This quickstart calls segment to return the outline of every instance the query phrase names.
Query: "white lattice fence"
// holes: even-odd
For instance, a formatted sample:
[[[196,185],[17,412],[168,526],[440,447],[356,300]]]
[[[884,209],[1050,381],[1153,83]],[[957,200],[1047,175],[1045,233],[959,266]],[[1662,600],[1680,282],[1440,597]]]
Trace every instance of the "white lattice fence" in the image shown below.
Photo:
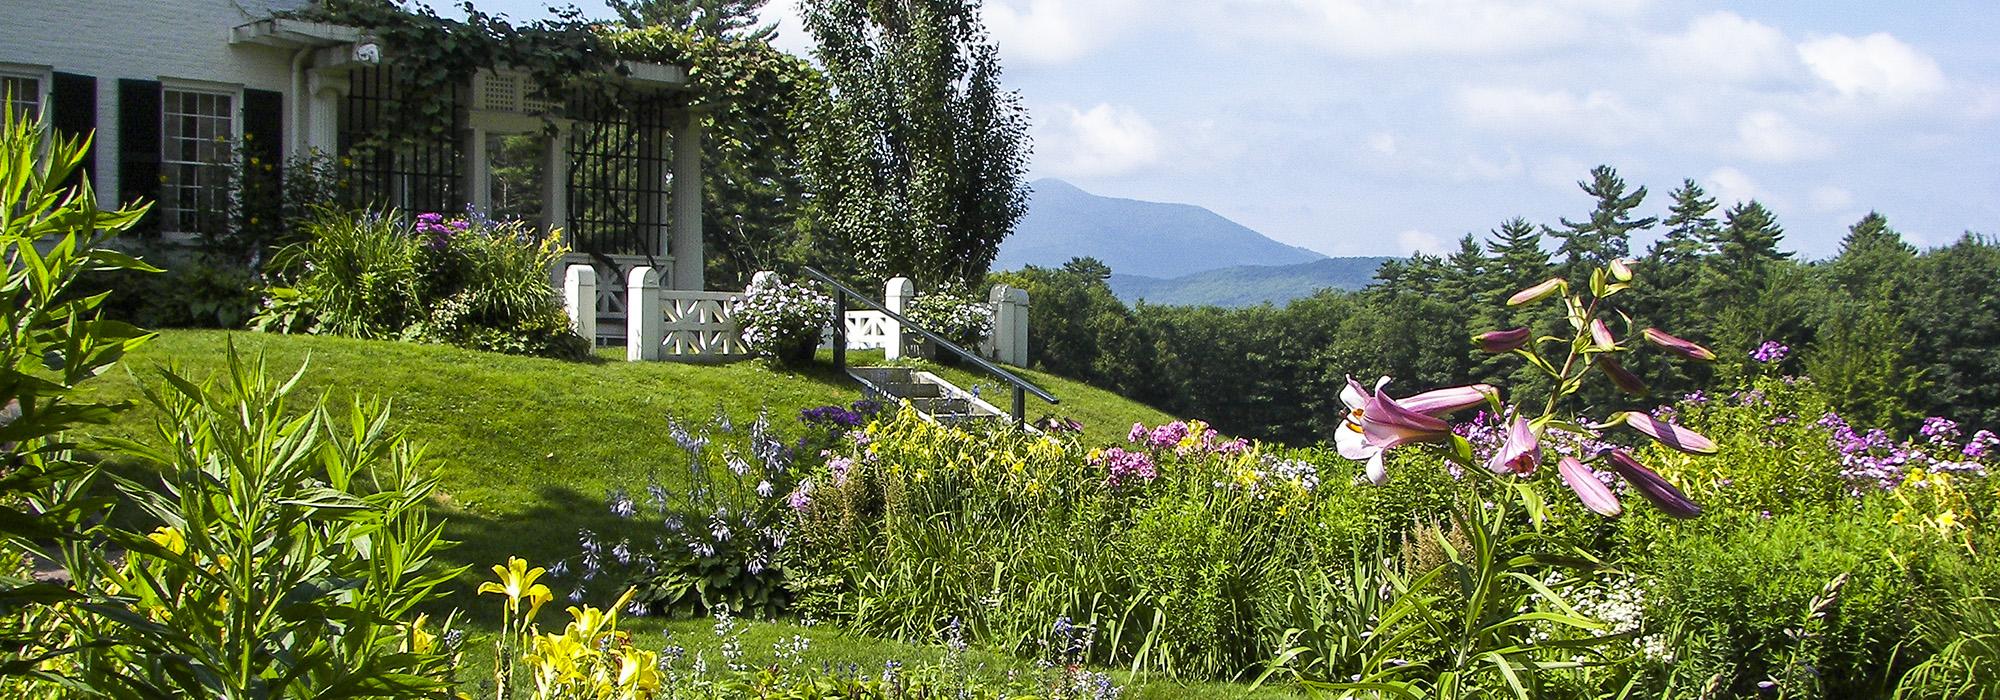
[[[726,361],[747,358],[751,353],[742,340],[741,328],[729,311],[740,295],[723,292],[706,292],[663,290],[660,294],[661,309],[664,319],[661,329],[661,354],[665,359]]]

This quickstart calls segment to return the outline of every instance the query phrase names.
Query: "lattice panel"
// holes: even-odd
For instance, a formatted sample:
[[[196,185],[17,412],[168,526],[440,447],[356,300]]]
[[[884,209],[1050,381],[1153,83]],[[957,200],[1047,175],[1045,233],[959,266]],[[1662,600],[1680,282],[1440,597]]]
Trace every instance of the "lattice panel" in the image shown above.
[[[847,345],[849,349],[887,349],[891,332],[897,324],[885,314],[872,310],[848,311],[845,318]]]
[[[531,76],[519,73],[500,73],[482,72],[475,75],[474,84],[475,105],[477,109],[520,114],[554,114],[562,107],[560,101],[537,97]]]
[[[662,327],[663,357],[687,359],[691,356],[714,360],[735,359],[749,356],[750,352],[742,339],[742,330],[729,311],[739,295],[721,292],[675,291],[661,292],[661,305],[666,319]]]

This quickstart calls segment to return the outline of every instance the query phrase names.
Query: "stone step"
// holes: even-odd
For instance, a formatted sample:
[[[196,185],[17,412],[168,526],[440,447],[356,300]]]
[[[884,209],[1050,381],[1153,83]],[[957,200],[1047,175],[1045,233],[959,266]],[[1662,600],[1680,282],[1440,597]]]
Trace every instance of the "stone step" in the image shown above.
[[[915,383],[912,369],[905,367],[858,367],[851,370],[854,374],[880,386],[910,384]]]
[[[926,382],[898,384],[887,384],[879,385],[883,391],[897,398],[917,399],[922,398],[931,398],[943,395],[943,388],[937,384]]]

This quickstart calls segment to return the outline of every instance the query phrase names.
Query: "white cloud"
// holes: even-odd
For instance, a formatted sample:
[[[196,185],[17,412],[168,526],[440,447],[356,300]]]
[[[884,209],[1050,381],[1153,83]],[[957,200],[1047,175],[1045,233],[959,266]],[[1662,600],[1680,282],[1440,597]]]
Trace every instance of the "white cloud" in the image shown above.
[[[1770,110],[1759,110],[1744,115],[1736,124],[1738,138],[1733,150],[1747,157],[1764,162],[1785,163],[1827,156],[1832,150],[1832,144],[1827,139],[1798,126],[1783,115]]]
[[[1719,208],[1725,209],[1734,204],[1754,199],[1769,200],[1768,196],[1749,175],[1734,167],[1724,166],[1712,171],[1703,181],[1703,186],[1718,202]]]
[[[1436,235],[1424,231],[1411,229],[1403,231],[1397,234],[1397,244],[1400,251],[1405,254],[1423,253],[1442,254],[1446,249],[1445,242]]]
[[[1534,182],[1569,195],[1577,191],[1579,181],[1588,177],[1592,165],[1579,159],[1565,155],[1557,155],[1537,159],[1530,169],[1530,176]]]
[[[1496,161],[1477,154],[1468,154],[1452,172],[1456,180],[1497,181],[1511,179],[1524,173],[1525,167],[1517,152],[1509,148],[1504,161]]]
[[[1640,112],[1630,108],[1617,93],[1600,90],[1581,95],[1565,90],[1542,91],[1524,88],[1482,86],[1461,88],[1456,95],[1460,116],[1471,125],[1496,130],[1546,136],[1566,140],[1580,137],[1603,144],[1625,143],[1638,133],[1652,131],[1652,125]]]
[[[1321,47],[1343,55],[1379,57],[1414,55],[1505,55],[1567,44],[1591,35],[1602,19],[1627,15],[1645,1],[1537,0],[1225,0],[1213,3],[1208,19],[1210,25],[1242,33],[1250,39],[1280,37]]]
[[[1814,189],[1809,196],[1813,210],[1822,213],[1834,213],[1846,210],[1853,206],[1853,194],[1846,189],[1830,185],[1824,185]]]
[[[1092,0],[1085,2],[1062,0],[995,0],[984,4],[982,18],[1005,56],[1033,63],[1054,64],[1067,63],[1086,55],[1132,25],[1142,14],[1137,0]]]
[[[1937,63],[1928,56],[1885,32],[1857,38],[1837,34],[1810,40],[1798,44],[1797,53],[1814,74],[1843,97],[1851,99],[1871,99],[1892,104],[1907,103],[1929,97],[1945,88],[1945,79]]]
[[[1648,58],[1657,67],[1665,72],[1703,81],[1721,81],[1740,84],[1765,82],[1794,75],[1799,66],[1799,59],[1792,45],[1780,30],[1726,11],[1718,11],[1695,18],[1684,32],[1650,39],[1647,43]]]
[[[1392,132],[1381,131],[1372,133],[1367,137],[1366,142],[1369,149],[1383,156],[1395,156],[1398,150],[1397,140]]]
[[[1057,105],[1049,112],[1052,118],[1036,119],[1035,135],[1037,165],[1051,174],[1064,177],[1095,177],[1124,175],[1162,161],[1162,141],[1157,129],[1139,113],[1127,107],[1102,103],[1083,111],[1069,105]]]

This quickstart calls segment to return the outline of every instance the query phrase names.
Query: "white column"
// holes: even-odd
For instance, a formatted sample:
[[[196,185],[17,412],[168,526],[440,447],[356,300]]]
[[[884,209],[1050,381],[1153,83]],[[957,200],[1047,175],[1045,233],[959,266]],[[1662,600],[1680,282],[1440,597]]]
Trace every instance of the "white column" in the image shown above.
[[[1027,322],[1028,296],[1026,291],[1006,285],[995,285],[989,295],[989,301],[993,304],[995,312],[992,335],[993,358],[1003,363],[1018,366],[1026,366],[1028,362],[1027,342],[1028,326]]]
[[[302,131],[304,148],[299,154],[310,153],[314,151],[337,157],[339,132],[338,115],[347,82],[344,74],[323,74],[314,70],[308,77],[309,95],[305,109],[306,123]]]
[[[556,130],[549,140],[545,163],[543,189],[544,213],[546,230],[552,232],[566,227],[568,222],[569,162],[569,141],[572,124],[564,120],[556,122]]]
[[[567,266],[563,290],[566,311],[571,319],[571,324],[576,333],[595,344],[596,340],[597,300],[597,273],[591,265],[576,264]]]
[[[909,303],[915,296],[914,285],[910,279],[903,277],[896,277],[888,280],[885,285],[884,296],[884,306],[897,314],[906,314]],[[887,323],[887,336],[885,340],[885,358],[891,360],[898,359],[904,356],[906,341],[901,323],[891,319]]]
[[[663,339],[663,313],[660,295],[661,289],[659,275],[653,268],[646,266],[635,266],[627,274],[627,361],[655,360],[660,358]]]
[[[673,140],[673,184],[672,188],[673,220],[672,239],[669,251],[673,260],[672,288],[698,291],[705,289],[702,220],[702,148],[703,130],[700,113],[690,111],[685,115],[686,121]]]

